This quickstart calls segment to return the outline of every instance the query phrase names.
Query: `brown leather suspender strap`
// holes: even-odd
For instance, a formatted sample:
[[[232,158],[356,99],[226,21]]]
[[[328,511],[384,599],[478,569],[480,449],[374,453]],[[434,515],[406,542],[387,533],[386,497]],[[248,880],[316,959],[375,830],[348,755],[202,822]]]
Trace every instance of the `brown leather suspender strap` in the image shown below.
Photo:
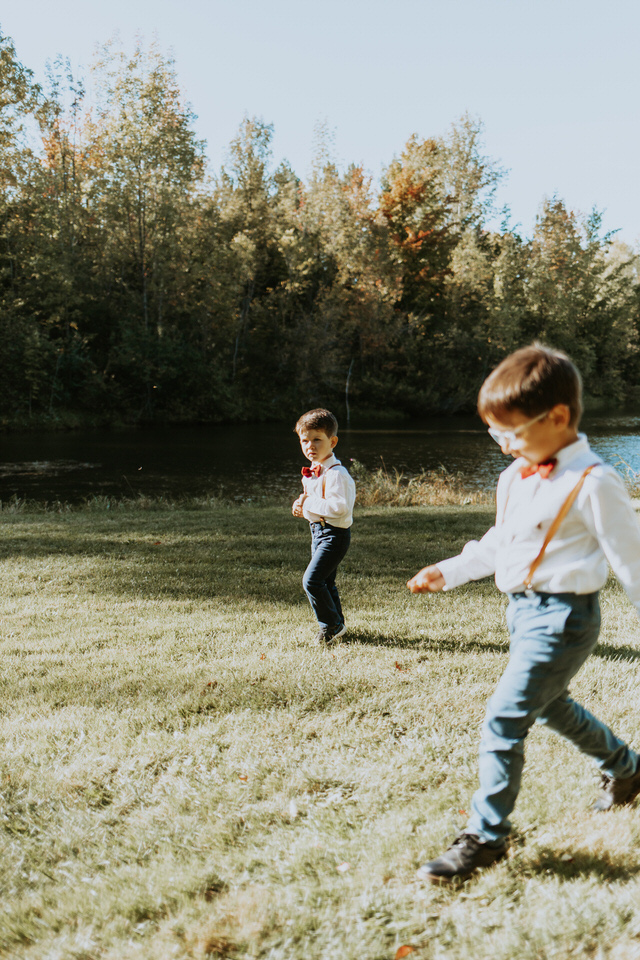
[[[548,530],[541,549],[537,556],[534,560],[524,581],[525,588],[530,591],[533,577],[543,558],[548,545],[557,532],[561,524],[567,515],[580,491],[587,476],[599,463],[594,463],[585,469],[577,483],[564,502]]]
[[[322,488],[321,486],[322,494],[322,499],[325,500],[325,483],[326,473],[330,470],[339,465],[336,463],[329,467],[327,471],[323,471],[322,476]],[[324,528],[327,520],[323,517],[320,522]]]
[[[329,467],[327,471],[323,471],[322,476],[322,499],[325,499],[325,483],[326,473],[330,470],[340,465],[336,463]]]

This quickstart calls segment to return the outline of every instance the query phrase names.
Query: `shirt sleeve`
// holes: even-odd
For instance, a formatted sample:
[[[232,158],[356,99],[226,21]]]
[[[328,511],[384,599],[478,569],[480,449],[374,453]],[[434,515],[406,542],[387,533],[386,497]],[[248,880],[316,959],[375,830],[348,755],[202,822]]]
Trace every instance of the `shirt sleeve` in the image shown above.
[[[325,483],[325,498],[316,494],[308,496],[303,505],[303,515],[309,520],[311,514],[329,519],[335,519],[349,513],[348,490],[348,477],[338,468],[328,470],[324,475]]]
[[[588,487],[583,513],[584,521],[591,533],[597,538],[611,568],[625,590],[640,617],[640,523],[625,487],[622,479],[613,469],[605,468],[604,474],[600,477],[592,475],[587,479]]]
[[[510,486],[516,477],[520,462],[516,461],[500,475],[497,487],[497,503],[496,522],[479,541],[475,540],[468,542],[459,555],[436,563],[445,580],[445,590],[449,590],[473,580],[479,580],[495,574],[500,535],[497,527],[498,517],[504,516]]]
[[[473,580],[477,580],[495,574],[498,535],[495,525],[483,536],[480,541],[474,540],[467,543],[459,555],[439,562],[436,565],[441,572],[445,580],[445,590],[449,590]]]

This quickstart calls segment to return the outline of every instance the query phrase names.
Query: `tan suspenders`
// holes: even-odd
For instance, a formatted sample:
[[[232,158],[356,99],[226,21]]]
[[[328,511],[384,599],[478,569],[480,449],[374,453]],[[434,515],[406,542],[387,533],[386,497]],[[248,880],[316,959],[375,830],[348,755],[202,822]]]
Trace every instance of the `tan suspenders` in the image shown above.
[[[325,498],[326,473],[331,469],[340,465],[336,463],[329,467],[327,471],[323,471],[322,476],[322,485],[321,489],[322,493],[322,499],[326,499]],[[323,529],[326,524],[326,520],[323,516],[319,521]]]
[[[585,469],[574,488],[572,489],[549,528],[540,551],[534,560],[524,581],[524,584],[527,590],[531,590],[532,579],[543,558],[548,545],[557,532],[561,524],[567,515],[577,496],[580,491],[587,476],[599,463],[594,463]]]

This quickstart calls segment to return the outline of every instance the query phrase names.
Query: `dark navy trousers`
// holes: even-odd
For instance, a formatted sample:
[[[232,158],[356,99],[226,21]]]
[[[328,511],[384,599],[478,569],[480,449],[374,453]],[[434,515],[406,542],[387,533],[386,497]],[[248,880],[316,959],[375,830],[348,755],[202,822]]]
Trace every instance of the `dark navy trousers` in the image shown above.
[[[350,544],[351,534],[350,528],[340,528],[327,523],[312,522],[310,525],[312,538],[311,549],[311,560],[303,576],[303,587],[318,621],[321,629],[334,632],[342,627],[344,620],[339,594],[335,583],[338,566],[346,554]]]

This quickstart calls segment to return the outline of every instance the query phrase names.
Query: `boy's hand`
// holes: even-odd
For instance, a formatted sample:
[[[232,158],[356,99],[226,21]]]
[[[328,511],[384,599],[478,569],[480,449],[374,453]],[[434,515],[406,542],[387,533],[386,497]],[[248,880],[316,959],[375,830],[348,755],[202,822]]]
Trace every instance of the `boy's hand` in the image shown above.
[[[306,493],[302,493],[292,505],[292,512],[295,517],[303,517],[303,504],[307,497]]]
[[[408,589],[413,593],[436,592],[443,590],[445,586],[445,580],[439,568],[435,565],[425,567],[421,570],[412,578],[407,583]]]

